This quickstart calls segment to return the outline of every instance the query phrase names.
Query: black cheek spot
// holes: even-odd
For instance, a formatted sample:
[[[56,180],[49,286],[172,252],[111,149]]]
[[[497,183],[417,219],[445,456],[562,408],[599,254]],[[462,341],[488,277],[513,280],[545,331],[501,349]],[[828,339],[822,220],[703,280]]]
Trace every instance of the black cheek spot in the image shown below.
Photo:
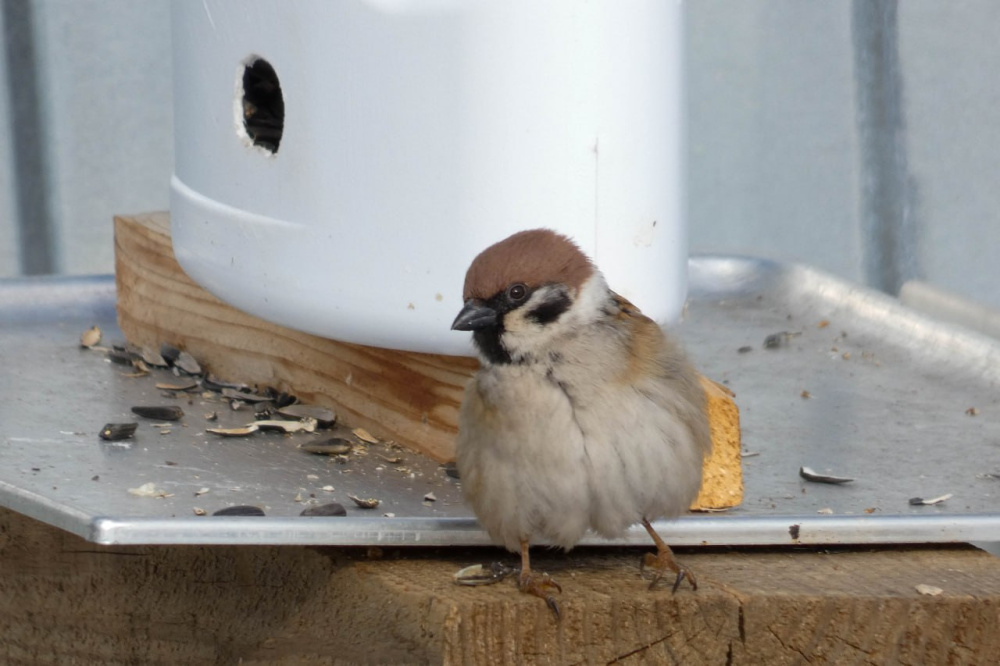
[[[482,355],[493,364],[507,364],[511,363],[511,356],[503,346],[500,339],[503,332],[503,328],[498,326],[493,326],[476,330],[473,334],[473,339],[474,343]]]
[[[556,321],[562,314],[568,310],[571,305],[571,301],[568,295],[560,292],[551,299],[544,302],[534,309],[526,313],[526,318],[535,322],[541,325],[545,325]]]

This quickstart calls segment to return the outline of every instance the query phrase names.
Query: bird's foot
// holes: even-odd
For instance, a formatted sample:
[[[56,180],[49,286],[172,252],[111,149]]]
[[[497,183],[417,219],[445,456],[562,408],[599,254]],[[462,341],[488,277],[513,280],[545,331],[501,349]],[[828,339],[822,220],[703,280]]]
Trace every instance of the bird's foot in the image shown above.
[[[676,576],[672,589],[672,593],[676,593],[682,581],[686,578],[690,583],[693,590],[697,590],[697,581],[691,570],[680,564],[674,559],[672,551],[668,548],[657,553],[646,553],[640,563],[640,574],[644,573],[646,568],[653,569],[653,578],[649,586],[650,591],[654,588],[668,570],[674,572]]]
[[[522,593],[530,594],[538,597],[544,600],[557,619],[560,619],[560,608],[553,595],[554,591],[562,592],[561,586],[552,579],[546,573],[537,573],[530,571],[522,571],[519,580],[519,588]]]

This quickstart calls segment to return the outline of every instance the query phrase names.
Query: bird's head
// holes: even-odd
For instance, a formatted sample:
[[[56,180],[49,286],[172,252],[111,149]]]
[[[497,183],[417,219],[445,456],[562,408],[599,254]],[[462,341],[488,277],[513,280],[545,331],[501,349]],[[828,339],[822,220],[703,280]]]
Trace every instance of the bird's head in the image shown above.
[[[452,324],[452,330],[472,331],[475,344],[485,360],[494,363],[518,362],[552,351],[552,343],[563,335],[569,334],[597,316],[599,305],[597,299],[606,298],[607,289],[602,276],[590,260],[569,238],[546,228],[519,232],[487,248],[474,259],[467,272],[463,289],[464,306]]]

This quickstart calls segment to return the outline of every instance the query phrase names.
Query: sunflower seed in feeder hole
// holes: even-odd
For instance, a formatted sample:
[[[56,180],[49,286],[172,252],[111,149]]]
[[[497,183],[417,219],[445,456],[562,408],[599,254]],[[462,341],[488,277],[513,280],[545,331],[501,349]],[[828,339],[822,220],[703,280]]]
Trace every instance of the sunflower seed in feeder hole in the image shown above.
[[[909,505],[932,505],[941,503],[953,497],[953,494],[950,493],[933,498],[927,499],[916,497],[909,499]]]
[[[250,435],[258,430],[258,426],[255,424],[250,424],[246,426],[234,428],[206,428],[206,432],[217,434],[224,437],[242,437]]]
[[[316,423],[315,419],[304,419],[299,421],[267,420],[256,421],[255,424],[260,430],[277,431],[281,431],[286,433],[305,432],[314,432],[316,428]]]
[[[354,495],[347,495],[359,507],[367,509],[372,509],[378,507],[380,503],[380,500],[376,498],[361,498]]]
[[[238,505],[236,506],[227,507],[216,511],[211,515],[216,516],[265,516],[264,511],[258,507],[246,505]]]
[[[175,421],[179,420],[184,416],[184,412],[180,407],[174,406],[136,406],[131,408],[132,412],[139,416],[160,421]]]
[[[437,499],[434,493],[433,492],[429,492],[422,498],[426,502],[435,502]]]
[[[187,379],[172,383],[164,382],[159,382],[155,384],[155,388],[162,390],[180,392],[185,392],[195,389],[199,386],[199,382],[195,379]]]
[[[372,435],[366,430],[359,427],[352,430],[352,433],[360,440],[367,443],[376,444],[380,441]]]
[[[825,475],[816,472],[809,467],[800,467],[799,474],[802,478],[813,482],[831,484],[842,484],[852,482],[854,478],[839,477],[831,475]]]
[[[335,502],[308,507],[299,514],[302,516],[347,516],[346,508],[342,505]]]
[[[86,348],[92,348],[100,342],[102,333],[99,327],[95,325],[85,331],[80,338],[80,346]]]
[[[307,452],[319,455],[340,455],[349,453],[353,446],[349,441],[342,438],[331,438],[321,441],[308,443],[300,445],[300,449]]]
[[[459,479],[459,473],[457,469],[457,465],[454,461],[443,464],[443,468],[447,476],[452,478]]]
[[[186,373],[190,375],[200,375],[202,372],[202,368],[196,359],[189,353],[185,351],[181,351],[174,362],[174,366]]]
[[[112,423],[108,423],[102,429],[98,435],[103,439],[109,441],[116,441],[126,439],[133,436],[138,426],[138,423],[122,423],[118,424]]]
[[[333,411],[319,406],[295,404],[281,407],[276,412],[283,417],[290,419],[312,418],[317,421],[318,427],[323,428],[330,428],[335,424],[337,416]]]

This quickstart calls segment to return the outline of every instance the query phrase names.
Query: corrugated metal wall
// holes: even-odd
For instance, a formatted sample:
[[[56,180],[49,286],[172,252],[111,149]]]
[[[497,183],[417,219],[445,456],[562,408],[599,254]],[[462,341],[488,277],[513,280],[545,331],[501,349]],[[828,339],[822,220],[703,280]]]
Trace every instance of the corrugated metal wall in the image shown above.
[[[894,293],[905,279],[918,277],[999,308],[1000,224],[1000,64],[1000,3],[984,0],[945,3],[929,0],[804,3],[793,0],[699,0],[688,3],[689,179],[691,235],[693,250],[743,253],[804,262]],[[111,272],[112,264],[111,214],[165,208],[172,155],[169,7],[165,0],[138,3],[125,0],[0,0],[0,16],[5,42],[0,81],[0,274]]]

